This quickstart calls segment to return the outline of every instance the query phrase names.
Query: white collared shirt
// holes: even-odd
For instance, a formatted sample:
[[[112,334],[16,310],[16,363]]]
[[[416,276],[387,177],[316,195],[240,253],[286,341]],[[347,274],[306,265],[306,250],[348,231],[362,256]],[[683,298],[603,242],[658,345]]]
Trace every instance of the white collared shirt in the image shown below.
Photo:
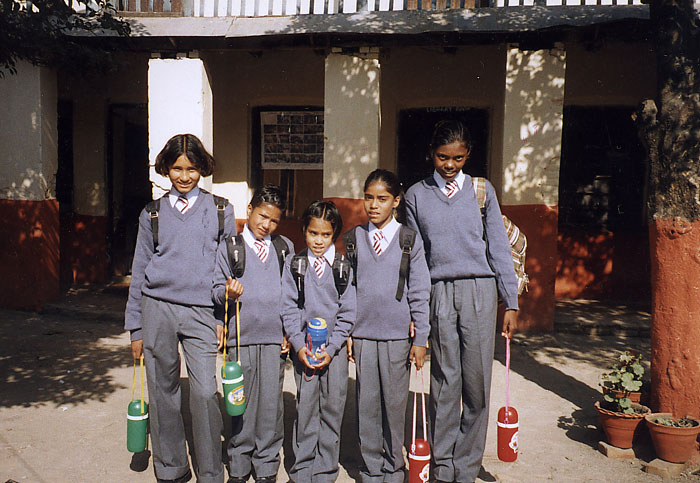
[[[248,246],[255,251],[256,249],[254,244],[257,239],[249,228],[247,222],[244,226],[242,233],[242,237]],[[260,240],[265,244],[266,248],[269,252],[271,241],[271,236],[267,235],[264,239]]]
[[[435,170],[433,174],[433,177],[437,184],[439,189],[445,194],[448,195],[448,191],[446,188],[447,181]],[[464,173],[460,170],[456,177],[454,178],[460,190],[462,190],[464,182],[466,178]]]
[[[381,251],[384,252],[393,239],[393,238],[400,227],[400,223],[392,216],[392,217],[388,224],[381,230],[374,225],[370,220],[369,225],[369,237],[371,246],[374,242],[374,234],[379,231],[381,231],[383,235],[383,238],[379,240]]]
[[[317,257],[310,251],[312,250],[307,250],[307,256],[310,268],[313,270],[315,260],[318,258],[326,259],[325,260],[329,266],[332,267],[334,261],[335,255],[335,247],[332,243],[330,246],[324,253],[321,257]],[[323,264],[324,270],[325,273],[325,264]]]
[[[200,192],[200,188],[196,185],[192,190],[185,194],[184,195],[187,199],[188,203],[187,207],[183,213],[189,210],[195,203],[197,199]],[[176,204],[178,198],[184,194],[180,193],[173,185],[169,193],[169,201],[172,207],[175,207],[175,202]]]

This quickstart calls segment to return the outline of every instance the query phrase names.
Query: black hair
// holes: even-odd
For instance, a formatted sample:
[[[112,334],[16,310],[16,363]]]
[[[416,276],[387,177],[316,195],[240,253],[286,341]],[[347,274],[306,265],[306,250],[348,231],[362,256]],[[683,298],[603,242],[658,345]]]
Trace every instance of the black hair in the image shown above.
[[[384,185],[389,193],[396,198],[396,197],[400,197],[400,202],[396,209],[394,214],[397,220],[401,223],[405,223],[405,210],[403,189],[400,181],[397,175],[390,171],[382,169],[376,169],[369,174],[364,183],[364,192],[374,183],[380,182]]]
[[[469,154],[472,149],[472,140],[471,135],[468,129],[461,121],[453,120],[442,120],[437,122],[434,128],[429,146],[431,157],[440,146],[451,144],[455,142],[463,143]]]
[[[190,134],[179,134],[170,138],[157,156],[155,162],[155,169],[157,173],[163,176],[167,176],[170,169],[179,157],[184,154],[187,158],[200,172],[201,176],[208,176],[212,174],[215,164],[214,158],[207,151],[197,136]]]
[[[262,187],[255,190],[251,200],[250,205],[253,209],[265,203],[273,205],[283,212],[286,210],[286,199],[279,186],[271,184],[267,184]]]
[[[339,236],[342,230],[342,218],[335,204],[331,201],[326,201],[318,200],[313,202],[307,207],[302,215],[302,232],[305,232],[313,218],[319,218],[329,222],[333,229],[333,242],[335,242]]]

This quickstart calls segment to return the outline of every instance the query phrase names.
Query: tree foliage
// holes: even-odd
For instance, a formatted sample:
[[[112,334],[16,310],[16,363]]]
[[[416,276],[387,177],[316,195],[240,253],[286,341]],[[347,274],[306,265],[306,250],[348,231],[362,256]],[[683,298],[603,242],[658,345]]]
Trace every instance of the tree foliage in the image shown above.
[[[116,16],[116,10],[104,0],[0,0],[0,78],[7,72],[12,74],[16,72],[16,63],[21,60],[27,61],[35,65],[45,65],[60,68],[87,70],[92,69],[104,70],[109,66],[111,57],[109,39],[118,36],[127,37],[130,32],[129,24]]]

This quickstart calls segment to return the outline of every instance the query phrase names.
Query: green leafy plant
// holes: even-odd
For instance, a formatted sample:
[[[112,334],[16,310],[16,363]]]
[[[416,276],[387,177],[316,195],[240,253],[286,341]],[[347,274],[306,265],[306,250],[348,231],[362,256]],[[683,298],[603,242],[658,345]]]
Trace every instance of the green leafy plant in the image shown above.
[[[628,396],[632,392],[638,392],[642,387],[643,383],[642,379],[645,373],[644,367],[641,363],[641,354],[633,351],[627,351],[619,356],[617,363],[612,366],[610,371],[602,374],[600,384],[603,389],[604,395],[604,407],[612,411],[630,414],[635,412],[634,406]]]
[[[657,416],[652,418],[651,417],[651,421],[658,424],[666,426],[683,428],[688,427],[695,427],[699,424],[696,420],[689,418],[677,418],[661,416]]]

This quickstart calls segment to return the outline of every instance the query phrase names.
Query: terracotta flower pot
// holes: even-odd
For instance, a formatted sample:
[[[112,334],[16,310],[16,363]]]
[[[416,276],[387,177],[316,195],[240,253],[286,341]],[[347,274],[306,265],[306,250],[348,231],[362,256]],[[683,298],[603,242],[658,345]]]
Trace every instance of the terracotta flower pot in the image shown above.
[[[600,421],[606,436],[608,443],[619,448],[626,449],[632,448],[634,435],[636,430],[644,418],[646,414],[650,413],[650,409],[642,405],[634,404],[634,406],[644,409],[642,413],[635,413],[629,414],[611,411],[600,407],[600,402],[596,401],[595,407],[599,414]]]
[[[696,446],[697,437],[700,432],[700,420],[691,417],[687,417],[699,424],[693,427],[673,427],[660,424],[653,421],[654,417],[674,417],[669,413],[653,413],[645,416],[646,421],[657,456],[663,460],[673,463],[684,463],[689,459]]]

